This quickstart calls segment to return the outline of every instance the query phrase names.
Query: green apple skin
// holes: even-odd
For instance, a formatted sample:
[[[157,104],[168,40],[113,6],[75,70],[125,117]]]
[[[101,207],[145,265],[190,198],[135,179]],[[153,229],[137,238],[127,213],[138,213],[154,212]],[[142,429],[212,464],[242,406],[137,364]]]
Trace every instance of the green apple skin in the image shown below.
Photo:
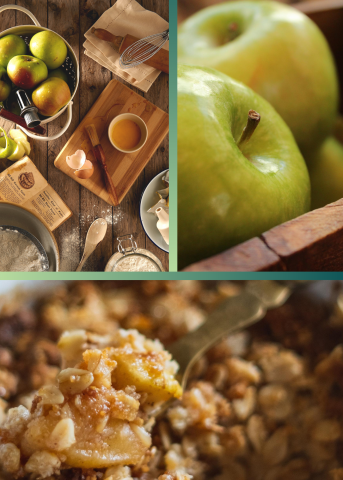
[[[220,4],[202,10],[191,17],[180,27],[178,34],[178,58],[180,63],[211,67],[216,69],[247,85],[268,101],[288,124],[303,154],[316,151],[325,138],[331,134],[333,126],[338,110],[338,81],[333,58],[325,38],[319,29],[307,16],[291,7],[273,1],[240,1]],[[232,35],[239,35],[230,41],[229,27],[237,29]]]
[[[11,91],[11,87],[4,79],[6,75],[6,70],[4,67],[0,67],[0,101],[5,101],[9,96]]]
[[[48,71],[47,67],[44,62],[37,58],[27,55],[21,55],[12,58],[9,63],[7,67],[7,73],[11,81],[18,87],[25,89],[32,89],[46,79],[48,75]]]
[[[65,81],[68,84],[69,79],[67,73],[61,68],[57,68],[57,69],[49,71],[48,76],[48,78],[56,77],[61,79]]]
[[[310,206],[310,182],[305,162],[288,127],[270,104],[246,86],[213,69],[179,64],[178,71],[178,236],[179,268],[221,252],[235,245],[260,234],[277,225],[307,212]],[[249,141],[239,149],[237,143],[247,122],[248,113],[251,108],[261,115],[260,122]]]
[[[10,34],[0,38],[0,66],[7,68],[8,63],[14,56],[26,54],[27,48],[24,40],[20,37],[14,34]]]
[[[312,197],[311,207],[314,209],[323,207],[328,204],[343,198],[343,146],[338,140],[333,137],[328,137],[321,147],[313,156],[309,161],[310,166],[309,171],[311,183]]]
[[[30,42],[30,49],[33,55],[43,61],[47,66],[50,70],[55,69],[61,66],[65,60],[67,55],[67,48],[65,43],[62,38],[53,32],[49,31],[41,31],[33,36]]]

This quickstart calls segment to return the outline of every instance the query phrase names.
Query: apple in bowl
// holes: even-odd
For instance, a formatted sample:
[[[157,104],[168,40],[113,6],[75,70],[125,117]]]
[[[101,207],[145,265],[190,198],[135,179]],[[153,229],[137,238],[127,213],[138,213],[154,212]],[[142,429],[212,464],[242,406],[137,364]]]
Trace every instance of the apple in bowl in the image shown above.
[[[59,77],[51,77],[40,84],[32,93],[32,100],[34,104],[38,109],[39,114],[46,116],[53,116],[70,101],[71,97],[70,89],[67,83]]]
[[[6,100],[9,96],[11,91],[11,87],[6,80],[6,69],[0,66],[0,100],[1,102]]]
[[[25,89],[31,89],[38,85],[46,79],[48,75],[48,69],[44,62],[39,59],[29,55],[19,55],[12,58],[9,62],[7,68],[7,73],[11,81],[18,87]]]
[[[43,31],[36,33],[32,38],[30,42],[30,49],[33,55],[43,61],[47,66],[49,70],[56,69],[62,65],[66,58],[67,54],[67,47],[64,41],[60,36],[53,32],[44,30]]]
[[[13,57],[26,54],[27,48],[25,42],[22,38],[17,35],[10,34],[5,36],[0,39],[0,66],[7,68],[8,63]]]

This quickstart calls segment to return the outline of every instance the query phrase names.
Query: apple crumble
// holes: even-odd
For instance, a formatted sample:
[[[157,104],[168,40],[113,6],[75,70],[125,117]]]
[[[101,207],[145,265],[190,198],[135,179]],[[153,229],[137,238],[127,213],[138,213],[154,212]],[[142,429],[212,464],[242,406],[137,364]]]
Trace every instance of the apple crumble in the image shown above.
[[[138,464],[151,446],[151,436],[149,432],[155,420],[148,414],[172,397],[181,398],[182,389],[174,377],[178,367],[158,340],[149,340],[135,330],[118,329],[115,333],[101,336],[81,330],[66,331],[57,343],[61,353],[63,369],[57,374],[56,383],[42,386],[34,397],[30,411],[22,405],[11,409],[0,429],[0,458],[7,472],[19,476],[31,473],[44,478],[59,474],[61,470],[70,468],[99,469]]]
[[[181,388],[175,380],[176,365],[167,352],[168,345],[203,322],[207,313],[226,297],[236,295],[244,283],[183,281],[165,282],[82,282],[60,287],[55,293],[31,307],[10,304],[3,308],[0,318],[0,461],[3,471],[0,477],[5,480],[16,478],[48,478],[52,480],[245,480],[343,480],[343,316],[341,311],[333,311],[328,301],[297,291],[284,306],[269,312],[257,325],[226,338],[197,363],[182,397],[173,401],[164,416],[154,418],[154,409],[172,397],[181,397]]]

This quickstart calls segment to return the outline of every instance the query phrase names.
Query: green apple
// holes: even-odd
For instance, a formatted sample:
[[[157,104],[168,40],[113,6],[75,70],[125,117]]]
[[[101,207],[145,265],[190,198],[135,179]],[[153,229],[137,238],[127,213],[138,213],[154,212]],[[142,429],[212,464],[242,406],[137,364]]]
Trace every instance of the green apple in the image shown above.
[[[48,75],[48,71],[47,67],[44,62],[37,58],[27,55],[21,55],[12,58],[9,63],[7,69],[7,73],[11,81],[18,87],[25,89],[32,89],[46,79]]]
[[[343,198],[343,146],[338,140],[333,137],[328,137],[321,147],[313,156],[309,161],[309,171],[311,183],[312,197],[312,209],[319,208]]]
[[[4,101],[5,100],[9,97],[11,90],[11,86],[5,81],[6,75],[6,70],[5,68],[0,66],[0,101]]]
[[[67,49],[66,45],[64,41],[60,36],[53,32],[44,30],[38,33],[33,36],[30,42],[30,49],[33,55],[42,60],[46,64],[49,69],[55,69],[61,66],[65,60],[67,55]]]
[[[27,49],[25,42],[22,38],[14,34],[10,34],[0,38],[0,66],[6,68],[10,60],[15,56],[19,55],[23,55],[26,53]]]
[[[310,206],[310,183],[306,165],[292,134],[286,124],[269,103],[246,86],[213,69],[193,66],[179,65],[178,70],[178,233],[179,268],[223,251],[241,242],[258,235],[275,226],[307,212]],[[243,133],[250,109],[261,115],[261,121],[248,140],[242,140],[250,128]]]
[[[178,34],[178,58],[181,63],[212,67],[247,85],[270,102],[289,126],[303,154],[317,149],[327,136],[331,134],[338,108],[338,85],[336,71],[332,55],[321,31],[307,16],[291,7],[272,1],[240,1],[224,3],[204,9],[188,19],[180,28]]]
[[[56,77],[61,79],[65,81],[68,84],[69,79],[67,73],[61,68],[57,68],[57,69],[49,71],[48,76],[48,78]]]

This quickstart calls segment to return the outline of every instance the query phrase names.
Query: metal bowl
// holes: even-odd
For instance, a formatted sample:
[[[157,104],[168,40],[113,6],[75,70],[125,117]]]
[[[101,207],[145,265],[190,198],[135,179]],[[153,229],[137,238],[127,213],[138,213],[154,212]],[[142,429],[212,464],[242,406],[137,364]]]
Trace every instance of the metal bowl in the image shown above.
[[[47,254],[50,266],[49,271],[59,271],[60,259],[58,246],[55,238],[44,221],[38,218],[35,214],[23,207],[10,203],[0,203],[0,218],[2,224],[20,228],[26,230],[39,240]]]

